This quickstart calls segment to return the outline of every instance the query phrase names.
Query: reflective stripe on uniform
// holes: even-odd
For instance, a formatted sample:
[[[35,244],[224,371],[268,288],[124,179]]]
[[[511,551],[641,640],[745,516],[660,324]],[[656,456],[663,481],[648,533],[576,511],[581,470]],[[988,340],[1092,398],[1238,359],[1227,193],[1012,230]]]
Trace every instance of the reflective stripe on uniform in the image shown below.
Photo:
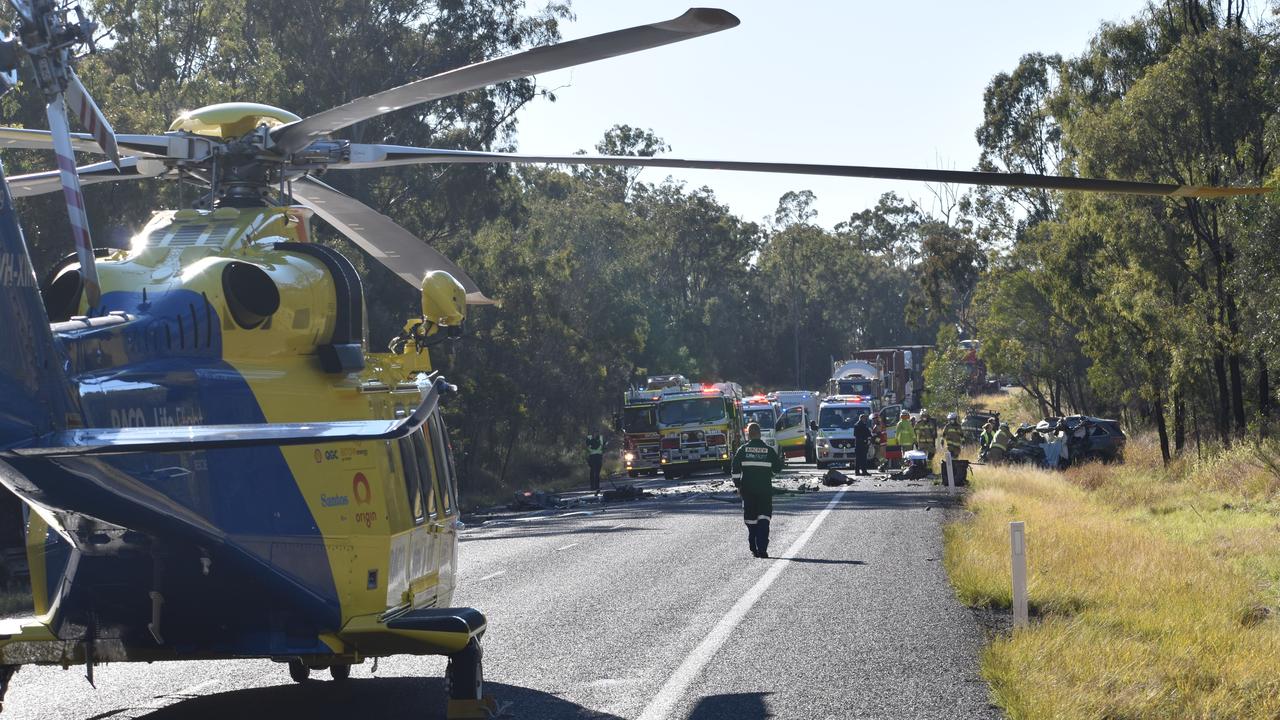
[[[756,524],[762,520],[767,521],[771,521],[771,515],[759,515],[756,519],[752,519],[744,520],[744,524],[752,525]]]
[[[765,461],[749,461],[745,460],[740,463],[741,466],[746,467],[772,467],[772,463]]]

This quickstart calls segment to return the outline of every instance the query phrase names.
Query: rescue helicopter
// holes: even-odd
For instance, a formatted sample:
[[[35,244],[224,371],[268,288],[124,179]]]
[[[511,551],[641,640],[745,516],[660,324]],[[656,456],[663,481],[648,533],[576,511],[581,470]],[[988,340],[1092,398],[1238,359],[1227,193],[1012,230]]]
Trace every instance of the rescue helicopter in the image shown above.
[[[404,654],[447,656],[446,683],[451,716],[479,715],[493,703],[484,696],[481,641],[488,626],[480,610],[452,606],[458,558],[457,478],[439,405],[455,389],[431,367],[429,348],[462,335],[468,306],[492,302],[463,270],[394,222],[318,179],[322,172],[416,164],[513,163],[699,168],[1200,197],[1266,192],[1265,188],[1196,187],[1088,178],[857,166],[588,155],[535,155],[357,143],[333,135],[357,122],[492,84],[704,36],[734,27],[739,20],[725,10],[697,8],[671,20],[531,49],[424,78],[303,118],[278,107],[233,101],[185,112],[162,134],[117,134],[73,72],[74,51],[92,46],[93,22],[51,0],[9,0],[18,14],[17,37],[0,43],[0,86],[13,87],[18,64],[29,61],[47,101],[50,131],[0,127],[0,147],[54,150],[60,170],[8,178],[0,198],[0,335],[13,344],[0,360],[0,479],[28,508],[26,535],[36,617],[0,622],[0,699],[21,665],[83,665],[91,681],[96,663],[261,657],[282,662],[299,683],[323,668],[339,681],[365,659]],[[94,250],[80,185],[167,179],[194,184],[204,191],[192,208],[156,211],[125,251]],[[369,351],[363,282],[349,258],[311,240],[314,219],[322,219],[422,293],[389,353]],[[77,250],[39,284],[11,198],[62,191]],[[74,152],[104,154],[109,160],[76,168]],[[66,107],[89,132],[70,133]]]

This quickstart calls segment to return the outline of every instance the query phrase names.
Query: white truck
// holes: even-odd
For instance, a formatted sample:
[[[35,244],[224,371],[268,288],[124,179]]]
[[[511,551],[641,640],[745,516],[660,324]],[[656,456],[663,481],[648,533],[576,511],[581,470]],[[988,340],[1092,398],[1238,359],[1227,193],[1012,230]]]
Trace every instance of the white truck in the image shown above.
[[[846,395],[858,395],[879,400],[883,394],[881,368],[867,360],[857,359],[853,360],[833,362],[832,377],[827,381],[826,396]]]

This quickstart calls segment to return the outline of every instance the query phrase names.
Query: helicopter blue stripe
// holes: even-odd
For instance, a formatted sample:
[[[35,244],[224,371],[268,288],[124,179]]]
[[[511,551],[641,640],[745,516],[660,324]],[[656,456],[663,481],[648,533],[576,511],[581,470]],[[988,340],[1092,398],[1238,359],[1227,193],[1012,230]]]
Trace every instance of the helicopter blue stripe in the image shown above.
[[[323,536],[280,449],[263,447],[180,453],[150,453],[107,458],[57,461],[57,465],[91,484],[105,485],[110,495],[98,497],[102,519],[163,537],[176,534],[189,542],[224,547],[243,559],[239,569],[257,573],[261,582],[278,589],[290,587],[308,597],[294,598],[301,605],[311,605],[310,619],[322,630],[336,630],[341,620],[340,604]],[[59,333],[79,384],[86,425],[104,427],[209,424],[266,423],[266,418],[246,380],[229,364],[221,360],[221,320],[199,293],[180,290],[154,294],[147,305],[139,293],[112,292],[102,296],[105,310],[122,310],[135,316],[126,323]],[[261,616],[263,599],[246,588],[245,615]]]

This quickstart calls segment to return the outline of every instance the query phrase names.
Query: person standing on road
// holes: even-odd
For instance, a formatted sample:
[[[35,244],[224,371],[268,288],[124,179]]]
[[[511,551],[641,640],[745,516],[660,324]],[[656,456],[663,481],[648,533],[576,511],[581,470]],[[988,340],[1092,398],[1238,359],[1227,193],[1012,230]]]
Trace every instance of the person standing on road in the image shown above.
[[[744,512],[744,521],[747,526],[749,547],[754,557],[768,558],[769,530],[772,511],[773,475],[783,469],[784,461],[778,453],[761,440],[761,428],[756,422],[747,425],[748,442],[737,449],[731,462],[731,479],[742,497]]]
[[[603,461],[604,441],[603,436],[599,434],[587,435],[586,443],[587,447],[587,462],[589,469],[591,490],[598,496],[600,489],[600,475]]]
[[[938,426],[935,420],[929,416],[927,408],[920,411],[920,418],[915,424],[916,442],[917,448],[927,453],[930,472],[932,472],[932,462],[936,450]]]
[[[963,439],[963,434],[957,413],[952,412],[948,414],[946,422],[943,428],[943,439],[953,459],[959,458]]]
[[[855,475],[868,476],[868,455],[870,451],[873,437],[872,429],[868,421],[868,416],[864,412],[854,426],[855,454]]]
[[[900,420],[896,427],[896,435],[903,452],[915,449],[916,439],[915,427],[908,411],[903,410],[900,416]]]

